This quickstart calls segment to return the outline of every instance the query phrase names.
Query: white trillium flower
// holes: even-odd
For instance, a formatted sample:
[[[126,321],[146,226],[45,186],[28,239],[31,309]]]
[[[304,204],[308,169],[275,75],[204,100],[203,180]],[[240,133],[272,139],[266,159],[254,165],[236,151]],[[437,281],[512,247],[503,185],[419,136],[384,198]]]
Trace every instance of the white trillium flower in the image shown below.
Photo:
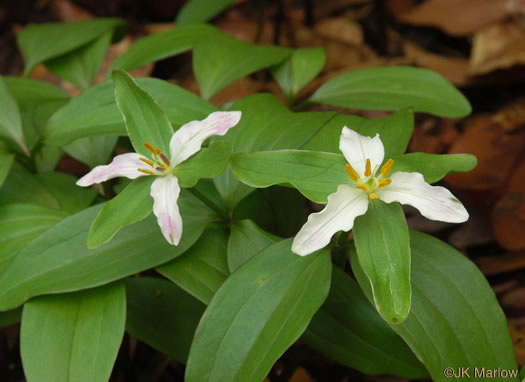
[[[300,230],[293,241],[292,251],[302,257],[326,246],[335,232],[342,231],[346,232],[352,229],[355,218],[366,213],[370,199],[380,199],[387,203],[397,202],[415,207],[425,217],[432,220],[454,223],[460,223],[466,221],[469,217],[468,213],[460,201],[446,188],[437,186],[432,186],[426,183],[422,174],[415,172],[396,172],[388,176],[394,163],[391,158],[378,170],[384,158],[384,147],[378,133],[374,138],[362,136],[345,126],[342,131],[339,147],[348,164],[344,167],[353,184],[340,184],[335,193],[329,194],[327,204],[323,210],[317,213],[310,214],[307,221]]]
[[[189,158],[200,150],[203,142],[211,136],[223,136],[240,121],[241,111],[215,112],[202,121],[192,121],[184,125],[173,134],[169,144],[170,159],[159,149],[148,143],[144,143],[145,148],[152,153],[150,159],[138,153],[128,153],[116,156],[109,165],[97,166],[82,178],[78,180],[76,184],[84,187],[103,182],[116,177],[125,177],[133,179],[143,176],[159,176],[151,185],[150,194],[154,200],[153,211],[157,218],[158,223],[165,238],[171,245],[177,245],[182,235],[182,221],[177,203],[180,191],[180,187],[176,176],[172,173],[176,166]]]

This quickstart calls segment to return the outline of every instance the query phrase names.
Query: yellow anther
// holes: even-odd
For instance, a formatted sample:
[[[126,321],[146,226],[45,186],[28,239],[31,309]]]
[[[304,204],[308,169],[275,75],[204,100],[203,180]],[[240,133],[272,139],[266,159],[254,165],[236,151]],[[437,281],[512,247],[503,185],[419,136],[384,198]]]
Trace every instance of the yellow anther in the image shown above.
[[[370,193],[369,196],[369,198],[373,200],[375,199],[379,199],[379,198],[376,194],[372,193]]]
[[[380,179],[378,183],[378,188],[380,188],[384,187],[392,183],[391,179],[387,178],[382,178],[384,179]]]
[[[155,174],[151,171],[146,169],[138,169],[138,171],[149,175],[153,175]]]
[[[148,143],[144,143],[144,147],[153,154],[156,154],[157,149],[155,149],[155,147]]]
[[[381,174],[386,177],[391,170],[394,164],[394,160],[390,159],[382,166],[381,170]]]
[[[151,161],[145,158],[139,158],[139,160],[140,160],[152,167],[154,167],[154,163]]]
[[[154,154],[158,156],[159,155],[163,152],[158,148],[156,149]]]
[[[359,177],[355,170],[352,168],[350,164],[346,164],[345,166],[345,170],[352,181],[357,182],[359,179]]]
[[[368,188],[364,185],[356,185],[356,187],[366,192],[368,192]]]
[[[365,174],[364,172],[365,177],[371,176],[371,164],[370,159],[367,159],[366,163]]]

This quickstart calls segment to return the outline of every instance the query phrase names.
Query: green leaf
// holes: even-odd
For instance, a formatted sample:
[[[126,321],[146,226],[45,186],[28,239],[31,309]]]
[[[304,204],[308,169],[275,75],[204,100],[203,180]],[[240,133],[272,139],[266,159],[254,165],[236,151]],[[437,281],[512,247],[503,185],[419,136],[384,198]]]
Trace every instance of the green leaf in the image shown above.
[[[328,195],[335,192],[338,185],[345,183],[352,184],[344,169],[346,162],[342,155],[336,154],[310,151],[290,150],[282,150],[278,151],[272,151],[249,153],[242,153],[234,155],[230,161],[230,165],[235,176],[243,182],[253,187],[266,187],[278,184],[290,184],[297,188],[306,198],[318,203],[326,203]]]
[[[482,274],[463,254],[437,239],[422,233],[411,231],[412,267],[411,279],[413,291],[411,313],[402,324],[392,326],[393,330],[398,333],[427,368],[433,380],[444,381],[443,370],[450,367],[457,371],[459,367],[468,368],[472,371],[476,368],[517,370],[512,343],[505,317],[491,288]],[[369,299],[371,298],[369,283],[359,266],[356,257],[351,256],[352,268],[361,287]],[[517,378],[508,378],[509,381],[517,381]],[[473,378],[479,382],[483,378]]]
[[[159,267],[156,270],[186,291],[207,305],[213,296],[229,275],[226,255],[227,249],[228,238],[223,225],[210,225],[195,245],[189,249],[186,253],[170,262]]]
[[[33,109],[45,102],[63,103],[67,102],[70,98],[66,92],[48,82],[20,77],[4,77],[5,82],[16,101],[21,109]]]
[[[429,374],[401,338],[388,326],[378,314],[376,310],[369,302],[354,280],[338,268],[334,266],[330,292],[325,302],[313,318],[302,337],[304,342],[330,358],[339,362],[344,365],[358,370],[365,374],[372,375],[390,374],[410,379],[425,379]]]
[[[0,188],[1,188],[5,181],[13,165],[14,161],[15,155],[3,150],[4,149],[0,149]]]
[[[228,265],[230,272],[234,271],[268,246],[275,243],[280,240],[280,238],[261,229],[251,220],[235,221],[230,227],[231,232],[229,237],[227,251]]]
[[[115,86],[115,97],[120,111],[124,119],[128,135],[136,152],[144,155],[150,158],[151,154],[144,146],[144,143],[149,143],[156,147],[160,148],[163,153],[170,153],[169,146],[170,140],[173,134],[173,129],[166,115],[153,97],[140,87],[131,76],[122,70],[118,69],[113,72],[113,79]]]
[[[357,70],[332,79],[325,83],[313,94],[309,100],[311,102],[351,108],[377,110],[396,110],[408,107],[412,108],[416,111],[425,112],[443,117],[455,118],[464,117],[472,111],[469,102],[457,89],[438,73],[426,69],[398,66],[400,67],[380,67]]]
[[[0,248],[2,248],[0,256],[0,274],[1,274],[19,250],[32,240],[68,216],[66,212],[31,204],[9,204],[0,206]]]
[[[84,163],[90,167],[95,167],[98,165],[102,165],[107,163],[110,156],[118,139],[118,136],[93,136],[89,137],[83,138],[74,141],[63,147],[63,149],[67,154],[83,163]]]
[[[274,96],[267,94],[257,94],[245,98],[233,104],[230,110],[240,110],[244,114],[239,124],[221,139],[231,143],[234,153],[242,152],[300,148],[319,134],[323,134],[328,126],[328,122],[337,115],[331,112],[320,112],[294,113],[290,111]],[[231,170],[227,170],[220,177],[214,178],[215,185],[231,211],[237,203],[254,190],[240,183],[234,176]],[[331,126],[336,128],[340,134],[342,126]]]
[[[2,136],[12,140],[17,143],[17,144],[28,157],[30,154],[29,149],[25,141],[22,126],[22,122],[19,108],[15,99],[11,93],[4,80],[1,76],[0,78],[0,102],[3,106],[0,110],[0,136]]]
[[[114,61],[107,73],[110,74],[112,69],[118,68],[129,71],[143,65],[172,56],[188,51],[193,48],[195,44],[211,33],[218,31],[210,25],[202,24],[200,25],[192,25],[176,26],[170,30],[152,34],[139,40],[130,46],[128,50]]]
[[[26,143],[29,149],[33,149],[39,141],[41,133],[51,115],[69,100],[69,95],[57,87],[46,82],[18,77],[4,77],[5,83],[9,89],[19,107],[21,116],[23,134]],[[33,157],[38,168],[49,166],[48,171],[52,169],[56,163],[52,161],[57,157],[55,148],[55,154],[44,147],[38,152],[34,153]]]
[[[368,210],[364,215],[357,217],[354,224],[353,231],[358,260],[372,287],[375,306],[382,317],[389,323],[398,324],[404,321],[409,314],[411,302],[410,267],[410,249],[408,229],[403,211],[398,203],[387,204],[379,200],[369,200]]]
[[[13,325],[19,323],[21,319],[22,312],[22,308],[18,308],[16,309],[11,310],[4,312],[0,312],[0,328],[1,328]]]
[[[25,203],[38,204],[46,207],[60,209],[60,203],[44,184],[33,174],[28,171],[23,165],[15,161],[9,174],[3,186],[0,190],[0,205],[12,203]]]
[[[279,65],[271,69],[271,73],[280,86],[285,96],[290,103],[294,100],[297,94],[301,89],[318,75],[324,66],[326,58],[325,52],[322,47],[316,47],[312,48],[305,48],[295,49],[289,58]]]
[[[69,213],[74,213],[88,207],[93,202],[97,195],[97,193],[94,189],[86,188],[79,188],[76,184],[77,179],[70,175],[58,172],[48,172],[35,175],[39,182],[46,187],[49,191],[59,202],[61,209]]]
[[[431,184],[440,180],[448,174],[460,172],[468,172],[475,168],[477,164],[477,159],[474,155],[468,154],[451,154],[445,155],[421,153],[411,153],[394,157],[395,162],[391,173],[398,171],[411,172],[420,172],[424,177],[426,182]]]
[[[103,83],[90,88],[74,98],[60,110],[55,113],[49,121],[43,133],[45,141],[50,144],[63,145],[84,137],[102,135],[126,135],[124,121],[115,101],[115,90],[112,83]],[[192,93],[168,82],[152,78],[138,78],[136,83],[159,102],[160,106],[174,126],[179,126],[190,121],[203,119],[209,114],[218,110],[213,106]]]
[[[37,153],[33,157],[34,164],[38,173],[49,172],[53,171],[57,166],[59,162],[62,157],[63,153],[62,149],[58,146],[48,145],[42,145]]]
[[[235,208],[233,212],[233,220],[237,220],[250,219],[260,227],[268,232],[281,237],[290,237],[295,235],[305,222],[305,198],[296,190],[289,187],[284,187],[275,186],[256,190],[240,202]]]
[[[122,191],[110,201],[106,203],[91,225],[86,242],[86,246],[91,249],[95,248],[110,241],[122,227],[141,221],[151,214],[153,205],[153,200],[150,195],[151,185],[156,178],[152,176],[146,176],[133,181]]]
[[[178,201],[184,225],[184,231],[180,244],[175,247],[166,242],[153,215],[142,221],[122,229],[111,242],[94,249],[86,249],[85,242],[91,223],[103,206],[99,205],[87,209],[67,218],[47,231],[21,250],[0,276],[0,310],[7,310],[18,306],[31,297],[43,294],[75,291],[105,284],[135,273],[155,267],[180,255],[190,248],[199,237],[207,224],[216,218],[212,212],[196,198],[183,191]]]
[[[215,295],[199,323],[191,349],[186,370],[186,382],[237,381],[262,381],[274,363],[299,337],[306,328],[311,318],[327,296],[329,288],[331,265],[328,251],[321,251],[306,257],[297,256],[291,253],[291,239],[270,246],[246,263],[230,276]]]
[[[237,40],[224,34],[217,33],[208,35],[205,39],[195,45],[193,52],[193,68],[195,76],[200,88],[202,97],[207,100],[220,90],[239,79],[260,70],[277,64],[281,62],[289,56],[291,52],[289,49],[273,46],[260,46]]]
[[[222,142],[214,142],[207,148],[202,149],[196,154],[176,167],[172,173],[179,179],[180,186],[186,188],[193,187],[200,178],[213,178],[223,173],[228,164],[231,155],[232,149],[231,145],[227,142]]]
[[[205,308],[204,304],[189,295],[174,284],[168,281],[159,279],[142,277],[126,279],[127,313],[126,330],[135,337],[180,362],[185,363],[187,359],[194,333]]]
[[[230,6],[233,2],[233,0],[190,0],[182,8],[177,15],[175,22],[179,25],[191,24],[205,22],[216,16]]]
[[[123,282],[75,293],[38,297],[25,304],[22,317],[20,344],[24,372],[28,382],[68,382],[72,381],[83,382],[108,381],[123,338],[126,318],[126,297]]]
[[[24,75],[26,76],[32,71],[35,66],[48,60],[68,53],[100,37],[107,32],[113,30],[117,27],[122,27],[124,21],[117,19],[106,18],[108,19],[98,18],[86,21],[67,23],[57,23],[29,24],[17,34],[17,41],[20,49],[25,61]]]
[[[45,63],[49,70],[59,77],[64,79],[81,89],[86,89],[91,85],[103,62],[107,50],[110,44],[113,34],[113,30],[108,30],[92,41],[78,48],[63,55],[50,59]]]

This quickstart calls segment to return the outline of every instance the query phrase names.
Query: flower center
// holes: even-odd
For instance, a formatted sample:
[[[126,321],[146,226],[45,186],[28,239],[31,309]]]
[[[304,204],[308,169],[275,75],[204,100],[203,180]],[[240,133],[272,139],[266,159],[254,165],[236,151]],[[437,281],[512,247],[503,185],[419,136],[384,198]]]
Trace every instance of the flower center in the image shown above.
[[[387,186],[391,183],[391,179],[387,177],[392,168],[394,161],[390,159],[381,167],[380,174],[376,178],[377,166],[372,171],[370,159],[367,159],[363,177],[360,177],[350,164],[345,164],[345,170],[352,181],[356,183],[356,187],[368,193],[370,199],[379,199],[378,195],[374,193],[374,190]]]
[[[144,158],[140,158],[140,160],[148,165],[153,170],[147,169],[143,169],[139,168],[138,171],[151,175],[155,175],[154,170],[161,173],[164,175],[168,174],[172,171],[170,167],[171,163],[164,153],[159,149],[148,143],[144,143],[145,148],[152,153],[152,160]]]

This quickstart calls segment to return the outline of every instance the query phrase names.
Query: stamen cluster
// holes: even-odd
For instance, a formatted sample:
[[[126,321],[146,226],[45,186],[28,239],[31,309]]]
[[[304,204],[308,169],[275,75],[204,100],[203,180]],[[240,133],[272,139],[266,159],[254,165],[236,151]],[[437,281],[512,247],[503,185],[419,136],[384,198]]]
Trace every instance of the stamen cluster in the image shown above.
[[[154,170],[158,172],[163,173],[163,175],[168,174],[171,170],[170,165],[171,167],[171,162],[161,150],[148,143],[144,143],[145,148],[152,153],[153,161],[145,158],[138,158],[143,162],[150,166]],[[139,168],[137,170],[143,173],[151,175],[156,174],[152,170]]]
[[[356,187],[368,193],[370,199],[378,199],[379,197],[373,192],[377,189],[387,186],[391,183],[391,179],[387,177],[395,162],[390,158],[381,168],[380,175],[376,177],[375,175],[379,166],[377,165],[372,172],[370,159],[367,158],[365,170],[363,177],[359,177],[358,173],[354,170],[350,164],[345,164],[345,169],[350,179],[356,183]]]

